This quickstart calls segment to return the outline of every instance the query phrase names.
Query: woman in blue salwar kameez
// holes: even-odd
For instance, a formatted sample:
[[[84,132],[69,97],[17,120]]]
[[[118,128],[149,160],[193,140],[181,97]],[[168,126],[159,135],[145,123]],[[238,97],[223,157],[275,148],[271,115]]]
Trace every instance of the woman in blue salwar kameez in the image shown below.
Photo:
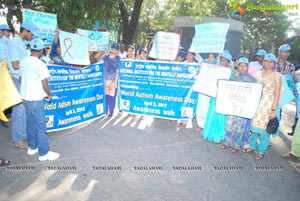
[[[223,114],[218,113],[215,111],[216,103],[216,98],[212,97],[211,98],[209,108],[208,110],[206,119],[202,134],[203,139],[204,139],[211,142],[217,143],[221,143],[224,139],[224,135],[226,116]],[[230,53],[228,52],[224,52],[220,60],[220,66],[231,68],[231,63],[232,57]]]

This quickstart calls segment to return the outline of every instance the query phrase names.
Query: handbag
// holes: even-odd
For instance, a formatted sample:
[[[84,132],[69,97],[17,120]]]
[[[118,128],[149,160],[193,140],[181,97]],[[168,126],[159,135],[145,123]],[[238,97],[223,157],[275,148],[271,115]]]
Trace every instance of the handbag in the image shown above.
[[[277,117],[274,118],[269,120],[268,125],[267,123],[266,129],[267,133],[271,135],[272,134],[276,133],[277,130],[279,126],[279,121]]]

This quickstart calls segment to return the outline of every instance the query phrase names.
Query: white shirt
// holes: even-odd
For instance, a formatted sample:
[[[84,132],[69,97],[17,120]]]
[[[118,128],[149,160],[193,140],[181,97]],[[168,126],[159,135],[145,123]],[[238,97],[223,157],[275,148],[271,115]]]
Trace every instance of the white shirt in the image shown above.
[[[6,58],[7,58],[8,51],[8,47],[10,39],[3,35],[0,39],[0,60],[2,60]]]
[[[119,55],[121,59],[125,59],[127,56],[127,54],[125,50],[122,54],[120,51]]]
[[[19,74],[19,70],[15,70],[12,65],[12,61],[19,61],[24,58],[28,56],[27,53],[26,43],[21,39],[19,35],[15,35],[15,37],[14,38],[10,40],[8,47],[8,57],[9,70],[10,74],[17,75]]]
[[[42,80],[46,79],[51,76],[50,75],[46,64],[36,57],[30,56],[25,58],[20,61],[20,71],[21,81],[20,93],[23,99],[29,101],[34,101],[43,100],[47,95],[43,89]]]

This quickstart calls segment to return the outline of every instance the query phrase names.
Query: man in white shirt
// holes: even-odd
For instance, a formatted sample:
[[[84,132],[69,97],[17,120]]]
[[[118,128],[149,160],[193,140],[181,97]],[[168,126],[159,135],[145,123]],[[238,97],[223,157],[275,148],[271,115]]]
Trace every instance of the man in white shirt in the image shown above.
[[[10,28],[9,27],[9,26],[5,24],[1,24],[0,27],[0,61],[8,57],[7,56],[8,47],[10,39],[9,40],[11,33],[12,29]]]
[[[261,49],[259,49],[256,54],[256,60],[258,61],[250,62],[249,65],[248,73],[251,75],[255,74],[258,70],[259,71],[263,70],[263,66],[264,56],[265,56],[267,52],[265,50]]]
[[[44,44],[42,40],[37,37],[30,42],[31,56],[25,58],[20,61],[20,81],[21,85],[20,92],[21,95],[24,100],[24,104],[27,118],[27,126],[28,148],[27,155],[33,155],[38,153],[40,161],[53,160],[59,159],[60,154],[50,151],[48,140],[46,133],[47,128],[46,125],[46,120],[43,100],[46,99],[49,103],[51,100],[51,95],[47,79],[50,75],[46,64],[39,59],[43,52]]]
[[[19,64],[20,60],[28,56],[27,53],[25,40],[31,40],[34,36],[38,37],[37,29],[36,25],[30,22],[24,22],[21,24],[20,33],[16,34],[14,38],[10,40],[8,48],[8,60],[7,62],[9,66],[9,72],[18,90],[20,89],[19,76]],[[12,141],[15,147],[20,148],[27,148],[27,144],[24,140],[27,138],[26,129],[26,118],[25,109],[22,103],[13,107],[12,116],[11,121],[12,119]]]
[[[127,52],[124,50],[126,49],[124,44],[121,44],[120,48],[119,55],[121,58],[121,59],[125,59],[127,56]]]

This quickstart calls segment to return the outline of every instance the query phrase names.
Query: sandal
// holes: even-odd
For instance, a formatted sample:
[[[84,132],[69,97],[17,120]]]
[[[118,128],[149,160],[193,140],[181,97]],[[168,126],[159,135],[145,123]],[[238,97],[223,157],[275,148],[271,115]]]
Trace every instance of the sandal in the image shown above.
[[[203,129],[204,128],[198,127],[196,130],[196,132],[200,132],[201,133]]]
[[[139,118],[135,115],[134,114],[132,121],[134,122],[138,122]]]
[[[231,149],[231,152],[234,153],[238,153],[240,151],[237,149]]]
[[[10,161],[6,159],[2,158],[0,160],[0,168],[2,166],[6,166],[10,164]]]
[[[254,159],[256,160],[260,160],[264,158],[264,155],[263,154],[259,154],[255,156]]]
[[[182,123],[178,123],[177,126],[178,127],[185,128],[186,126],[186,124],[181,122]]]
[[[289,153],[286,154],[281,157],[285,158],[297,158],[297,157],[293,155],[293,154],[289,152]]]
[[[242,152],[245,153],[253,153],[255,151],[253,149],[249,148],[245,149],[243,149]]]
[[[223,149],[227,149],[228,148],[226,144],[222,144],[221,148]]]

